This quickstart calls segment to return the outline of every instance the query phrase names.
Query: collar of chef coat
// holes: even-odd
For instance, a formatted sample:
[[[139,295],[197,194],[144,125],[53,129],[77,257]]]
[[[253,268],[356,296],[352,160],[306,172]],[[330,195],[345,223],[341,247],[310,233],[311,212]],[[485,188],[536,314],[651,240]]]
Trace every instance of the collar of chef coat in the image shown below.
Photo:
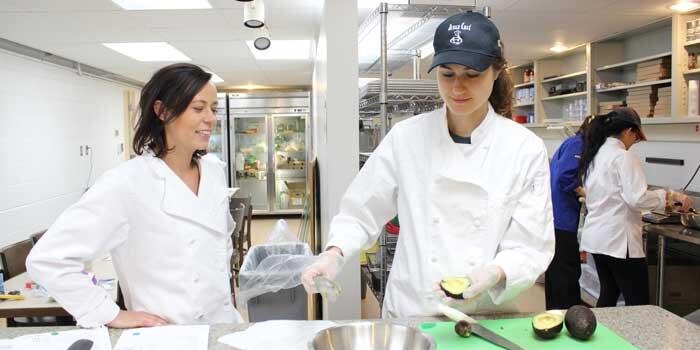
[[[438,143],[439,146],[434,149],[435,153],[433,155],[438,161],[440,172],[443,176],[456,180],[474,183],[478,184],[482,182],[479,169],[487,159],[489,146],[491,142],[495,123],[495,118],[502,118],[493,109],[489,102],[487,114],[480,124],[471,132],[471,144],[458,144],[453,141],[449,134],[446,111],[444,106],[438,110],[435,119]]]
[[[216,186],[216,174],[213,173],[216,169],[210,167],[207,161],[203,159],[198,160],[200,175],[198,194],[194,193],[174,172],[164,161],[150,152],[143,152],[146,163],[156,177],[163,182],[163,198],[161,204],[162,210],[171,215],[186,219],[223,234],[227,234],[227,228],[217,219],[221,207],[228,198],[224,186]]]
[[[624,150],[626,150],[624,143],[620,140],[614,137],[608,137],[605,142],[604,145],[607,147],[613,147],[618,148]]]

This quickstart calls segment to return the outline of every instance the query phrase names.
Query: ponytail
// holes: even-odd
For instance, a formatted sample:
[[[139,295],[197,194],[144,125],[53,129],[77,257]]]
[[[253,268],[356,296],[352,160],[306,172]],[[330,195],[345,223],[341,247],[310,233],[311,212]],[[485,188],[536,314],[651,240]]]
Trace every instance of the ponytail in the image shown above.
[[[594,159],[600,149],[608,137],[618,135],[627,128],[636,128],[636,126],[626,121],[614,118],[615,112],[611,112],[607,114],[593,116],[584,133],[584,149],[581,158],[579,170],[579,176],[582,184],[585,184],[586,177]]]

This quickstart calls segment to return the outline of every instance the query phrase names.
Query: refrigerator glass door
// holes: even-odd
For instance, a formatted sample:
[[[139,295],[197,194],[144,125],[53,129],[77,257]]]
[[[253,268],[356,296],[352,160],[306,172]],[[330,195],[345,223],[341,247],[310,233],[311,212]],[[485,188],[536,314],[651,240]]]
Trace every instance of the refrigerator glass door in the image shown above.
[[[218,94],[218,103],[216,115],[217,121],[211,134],[207,152],[214,155],[222,161],[227,163],[228,161],[226,154],[226,149],[224,146],[227,142],[225,133],[227,129],[226,124],[227,117],[226,115],[227,111],[226,106],[226,94]]]
[[[306,174],[307,170],[306,147],[306,115],[275,115],[273,119],[272,126],[274,134],[273,144],[274,152],[275,202],[277,211],[299,211],[303,208],[306,191]]]
[[[234,135],[233,140],[235,147],[231,156],[233,164],[232,168],[235,174],[234,187],[241,187],[237,196],[251,196],[253,209],[259,211],[269,211],[267,174],[268,164],[268,133],[265,114],[255,116],[234,116]]]

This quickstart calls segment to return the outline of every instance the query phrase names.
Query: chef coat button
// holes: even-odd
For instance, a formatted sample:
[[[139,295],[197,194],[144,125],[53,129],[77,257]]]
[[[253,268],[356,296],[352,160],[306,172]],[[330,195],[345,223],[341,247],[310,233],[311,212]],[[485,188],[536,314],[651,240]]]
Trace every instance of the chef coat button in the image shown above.
[[[201,280],[197,277],[195,278],[194,278],[193,282],[196,283],[197,283]]]
[[[190,245],[194,245],[196,242],[196,240],[194,239],[190,240],[189,243]]]
[[[481,221],[477,219],[477,220],[474,221],[474,225],[477,227],[480,227],[481,225]]]
[[[434,258],[434,256],[431,260],[431,262],[436,263],[437,262],[437,258]]]
[[[196,316],[196,319],[200,320],[203,319],[204,315],[202,314],[200,314]]]
[[[227,301],[223,303],[225,304],[223,305],[227,306],[231,303],[228,301]]]
[[[436,217],[434,217],[433,220],[433,224],[437,224],[439,223],[439,219]]]

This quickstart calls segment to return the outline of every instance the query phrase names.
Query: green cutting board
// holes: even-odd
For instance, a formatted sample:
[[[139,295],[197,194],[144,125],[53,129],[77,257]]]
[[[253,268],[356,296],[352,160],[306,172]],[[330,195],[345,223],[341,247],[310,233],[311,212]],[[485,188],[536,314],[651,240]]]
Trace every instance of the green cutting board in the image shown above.
[[[556,338],[548,340],[543,340],[536,337],[531,326],[532,318],[515,318],[513,319],[487,320],[480,321],[481,325],[502,336],[526,350],[551,350],[604,349],[624,350],[637,348],[603,325],[598,323],[595,333],[590,339],[583,341],[572,338],[564,328]],[[436,350],[486,350],[495,349],[502,350],[502,348],[474,335],[466,338],[459,337],[454,330],[454,322],[425,322],[420,325],[420,329],[434,338],[437,346]]]

